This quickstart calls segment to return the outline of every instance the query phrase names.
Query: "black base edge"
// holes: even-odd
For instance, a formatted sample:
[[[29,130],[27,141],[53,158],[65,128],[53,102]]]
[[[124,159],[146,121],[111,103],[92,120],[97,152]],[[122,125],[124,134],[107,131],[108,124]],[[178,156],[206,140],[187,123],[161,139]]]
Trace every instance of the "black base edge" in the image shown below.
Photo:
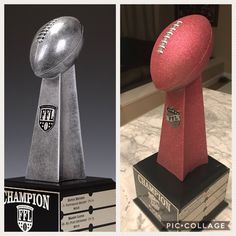
[[[136,198],[133,200],[134,202],[142,211],[155,226],[161,231],[168,231],[160,222],[160,221],[155,218],[146,207],[139,198]]]
[[[155,219],[157,218],[153,216],[153,215],[142,202],[139,198],[135,198],[133,201],[142,211],[148,218],[156,227],[157,228],[161,231],[170,231],[164,227],[159,220]],[[202,223],[209,224],[216,216],[228,206],[228,204],[224,199],[220,204],[215,207],[204,219],[204,220],[199,223]],[[194,229],[190,231],[203,231],[200,229]],[[172,231],[169,232],[173,232],[173,229]]]
[[[117,222],[113,222],[109,223],[95,226],[90,225],[92,226],[88,228],[86,228],[81,229],[74,231],[69,231],[72,232],[78,232],[87,231],[88,229],[89,232],[93,232],[93,229],[97,229],[98,228],[108,226],[117,224],[115,223]]]

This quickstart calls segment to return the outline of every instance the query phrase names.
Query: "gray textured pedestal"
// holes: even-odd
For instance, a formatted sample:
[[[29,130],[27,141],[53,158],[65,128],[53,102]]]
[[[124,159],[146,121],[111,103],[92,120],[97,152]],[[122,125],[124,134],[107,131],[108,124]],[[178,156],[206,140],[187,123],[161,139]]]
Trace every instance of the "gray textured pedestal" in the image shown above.
[[[57,182],[69,179],[81,179],[85,178],[84,156],[82,143],[80,123],[76,83],[75,70],[74,65],[72,67],[62,74],[55,78],[51,79],[42,79],[41,87],[33,134],[31,147],[27,170],[26,179],[43,180],[41,181]]]

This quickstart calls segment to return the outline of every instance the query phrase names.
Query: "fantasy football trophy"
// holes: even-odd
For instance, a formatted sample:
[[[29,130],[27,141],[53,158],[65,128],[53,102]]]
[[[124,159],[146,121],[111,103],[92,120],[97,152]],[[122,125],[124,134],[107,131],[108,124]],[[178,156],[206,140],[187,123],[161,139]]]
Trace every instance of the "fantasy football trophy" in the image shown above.
[[[75,61],[81,50],[83,42],[83,27],[77,19],[72,17],[59,17],[47,23],[36,34],[31,45],[30,56],[31,66],[36,76],[42,78],[41,87],[32,140],[28,164],[26,173],[26,177],[13,178],[5,180],[5,231],[115,231],[115,182],[110,178],[86,177],[85,170],[83,148],[81,134],[78,102],[76,84]]]
[[[153,49],[151,59],[151,74],[153,82],[157,88],[166,92],[164,111],[160,141],[159,152],[137,163],[134,167],[134,175],[137,197],[134,201],[156,226],[161,230],[168,230],[167,225],[173,222],[187,222],[192,221],[201,223],[210,221],[222,210],[226,207],[225,197],[229,172],[228,168],[207,154],[203,98],[201,80],[201,74],[204,67],[208,62],[212,50],[213,40],[212,29],[210,23],[204,16],[198,15],[190,15],[177,20],[165,28],[158,38]]]

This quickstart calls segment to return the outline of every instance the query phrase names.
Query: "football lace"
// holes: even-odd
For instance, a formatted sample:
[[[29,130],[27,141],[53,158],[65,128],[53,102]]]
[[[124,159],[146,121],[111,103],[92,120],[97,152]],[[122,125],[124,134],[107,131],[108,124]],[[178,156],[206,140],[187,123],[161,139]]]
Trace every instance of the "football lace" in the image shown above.
[[[160,43],[157,50],[158,54],[163,54],[164,51],[168,42],[168,41],[174,33],[174,32],[176,29],[177,28],[183,23],[182,21],[178,20],[178,21],[174,23],[166,33]]]
[[[58,19],[53,19],[55,20],[52,20],[43,26],[43,27],[39,33],[38,32],[37,38],[36,38],[39,43],[43,42],[45,38],[47,33],[50,29],[56,22]]]

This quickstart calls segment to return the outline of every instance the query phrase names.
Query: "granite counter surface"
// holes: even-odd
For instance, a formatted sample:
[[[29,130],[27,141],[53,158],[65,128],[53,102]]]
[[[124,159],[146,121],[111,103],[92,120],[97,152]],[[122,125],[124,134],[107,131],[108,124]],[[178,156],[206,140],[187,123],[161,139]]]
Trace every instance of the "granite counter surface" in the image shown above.
[[[120,161],[121,211],[121,231],[147,231],[157,231],[157,229],[138,207],[134,204],[133,200],[135,197],[135,189],[132,165],[158,151],[162,120],[163,109],[163,105],[162,105],[121,127],[120,138],[121,157]],[[231,169],[231,95],[224,93],[207,89],[203,89],[205,110],[206,128],[208,154],[216,159]],[[230,173],[226,196],[226,200],[229,204],[227,208],[220,213],[215,220],[231,221],[231,173]],[[231,224],[229,226],[231,229]]]

